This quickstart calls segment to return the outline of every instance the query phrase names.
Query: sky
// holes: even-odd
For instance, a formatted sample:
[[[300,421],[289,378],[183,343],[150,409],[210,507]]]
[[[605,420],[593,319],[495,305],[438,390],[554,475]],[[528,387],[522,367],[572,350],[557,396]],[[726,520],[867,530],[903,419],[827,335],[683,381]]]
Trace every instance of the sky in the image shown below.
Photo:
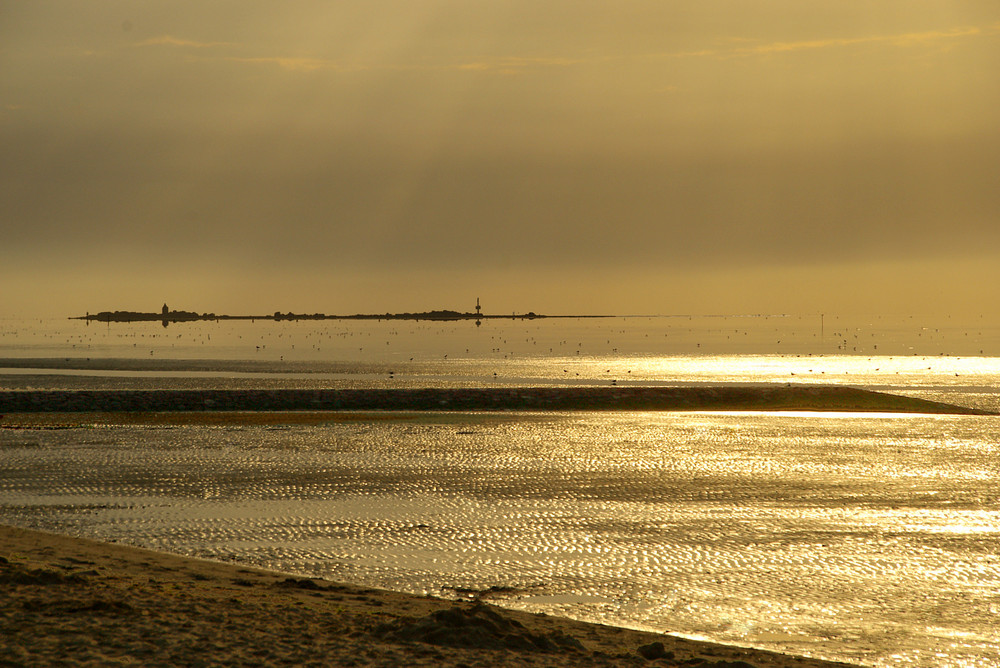
[[[69,316],[102,310],[159,310],[159,306],[218,313],[324,312],[334,314],[472,308],[480,297],[484,312],[632,314],[829,313],[964,315],[1000,319],[1000,4],[994,0],[545,0],[287,0],[282,2],[178,0],[0,0],[0,318]]]

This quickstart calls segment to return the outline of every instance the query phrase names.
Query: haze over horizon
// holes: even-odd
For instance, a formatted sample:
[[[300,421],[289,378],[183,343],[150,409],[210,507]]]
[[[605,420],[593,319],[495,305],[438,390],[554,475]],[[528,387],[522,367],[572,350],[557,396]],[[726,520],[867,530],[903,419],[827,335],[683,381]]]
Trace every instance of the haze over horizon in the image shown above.
[[[1000,3],[991,1],[888,0],[872,3],[767,0],[486,3],[465,1],[258,2],[0,0],[0,317],[60,317],[113,309],[155,311],[165,301],[173,308],[228,313],[472,310],[480,297],[484,312],[632,314],[703,313],[871,313],[981,316],[996,324],[1000,287],[1000,123]]]

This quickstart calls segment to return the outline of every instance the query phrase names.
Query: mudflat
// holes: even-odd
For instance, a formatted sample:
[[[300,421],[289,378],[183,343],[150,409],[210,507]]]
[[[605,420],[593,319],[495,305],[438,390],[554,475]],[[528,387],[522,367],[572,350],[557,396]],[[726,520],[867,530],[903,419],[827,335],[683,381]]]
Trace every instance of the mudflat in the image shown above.
[[[687,668],[739,668],[830,667],[844,664],[709,643],[502,609],[474,600],[459,602],[371,589],[315,579],[0,525],[0,653],[6,665],[97,665],[120,664],[169,665],[498,666],[683,666]]]

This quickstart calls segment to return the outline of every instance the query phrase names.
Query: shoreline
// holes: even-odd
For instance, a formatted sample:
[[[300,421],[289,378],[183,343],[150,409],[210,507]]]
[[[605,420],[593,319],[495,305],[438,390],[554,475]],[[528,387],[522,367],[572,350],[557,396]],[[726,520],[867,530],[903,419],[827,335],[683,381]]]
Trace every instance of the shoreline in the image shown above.
[[[791,385],[720,385],[672,387],[585,386],[581,387],[509,387],[364,389],[167,390],[0,390],[0,413],[156,412],[402,411],[797,411],[919,413],[965,415],[997,415],[989,411],[845,386]]]
[[[685,666],[689,668],[831,668],[848,664],[699,641],[498,608],[478,601],[460,602],[368,588],[165,553],[135,547],[0,525],[0,583],[6,592],[0,606],[0,652],[16,665],[46,665],[67,661],[77,665],[159,661],[174,664],[255,665],[277,663],[313,665],[508,666]]]

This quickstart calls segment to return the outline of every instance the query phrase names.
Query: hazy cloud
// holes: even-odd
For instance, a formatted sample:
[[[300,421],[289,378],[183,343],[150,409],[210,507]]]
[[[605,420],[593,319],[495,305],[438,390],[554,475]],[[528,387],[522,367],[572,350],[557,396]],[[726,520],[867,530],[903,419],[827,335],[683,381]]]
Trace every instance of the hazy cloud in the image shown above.
[[[201,49],[206,48],[231,47],[235,45],[228,42],[200,42],[192,40],[179,38],[169,35],[162,35],[143,40],[134,44],[135,47],[158,46],[163,46],[180,47]]]
[[[696,303],[699,298],[758,311],[803,302],[795,286],[807,284],[831,300],[849,270],[854,298],[872,307],[876,295],[860,279],[935,269],[946,286],[933,294],[959,293],[1000,257],[1000,192],[995,183],[1000,142],[995,64],[1000,61],[1000,6],[993,2],[940,3],[936,0],[887,0],[877,6],[795,0],[628,1],[623,5],[560,0],[543,3],[402,2],[336,3],[302,0],[280,6],[259,2],[64,3],[37,0],[12,5],[0,27],[0,223],[0,278],[20,282],[0,296],[0,310],[33,285],[107,291],[100,308],[126,307],[116,295],[175,285],[202,299],[302,292],[301,310],[341,311],[338,300],[365,299],[398,309],[447,307],[443,297],[483,282],[499,293],[551,300],[510,307],[552,311],[571,289],[595,300],[592,311],[646,311],[647,295]],[[932,279],[900,275],[877,289],[905,303],[918,303]],[[39,292],[21,302],[45,306],[56,297]],[[405,296],[435,303],[384,303]],[[317,284],[327,303],[309,301]],[[728,281],[741,299],[722,294]]]
[[[706,57],[723,58],[792,53],[802,51],[851,47],[862,45],[879,44],[910,48],[921,46],[937,46],[965,38],[986,36],[1000,34],[1000,26],[992,25],[985,28],[975,27],[958,27],[947,30],[853,37],[845,37],[803,41],[785,41],[751,45],[745,43],[755,41],[750,38],[727,38],[732,42],[745,45],[721,49],[706,49],[659,54],[660,57],[683,58],[695,58]],[[625,53],[614,56],[581,57],[561,56],[535,57],[508,55],[493,59],[444,65],[394,64],[391,69],[451,69],[508,74],[515,74],[529,68],[544,67],[563,67],[612,62],[621,63],[630,59]],[[274,64],[284,69],[294,71],[337,70],[341,71],[371,69],[373,64],[358,64],[349,67],[330,59],[302,56],[226,56],[227,61],[255,64]],[[164,35],[134,43],[135,47],[154,46],[167,46],[199,49],[237,46],[230,42],[202,42]],[[637,54],[635,58],[650,57]]]
[[[286,70],[308,72],[319,70],[335,70],[344,71],[350,69],[362,69],[360,68],[346,68],[334,62],[315,58],[291,57],[226,57],[228,61],[240,63],[274,65]]]
[[[982,29],[975,27],[965,27],[942,31],[937,31],[891,35],[878,35],[861,37],[828,39],[794,42],[780,42],[736,49],[732,53],[746,55],[785,53],[805,50],[850,47],[865,44],[887,44],[899,47],[910,47],[934,45],[969,37],[977,37],[985,34]],[[995,34],[996,30],[990,29],[991,33]]]
[[[882,44],[897,47],[912,48],[922,46],[932,46],[936,48],[966,38],[973,38],[1000,34],[1000,29],[996,24],[986,28],[974,27],[958,27],[947,30],[896,34],[830,38],[800,41],[782,41],[751,45],[745,43],[756,41],[750,38],[732,38],[725,40],[744,45],[725,48],[717,48],[657,54],[661,57],[682,58],[698,58],[702,57],[725,58],[792,53],[802,51],[855,47],[861,45]]]
[[[598,61],[577,58],[559,57],[519,57],[509,56],[492,61],[465,63],[457,65],[457,69],[487,72],[498,72],[507,74],[516,73],[532,68],[567,67],[592,63]]]

